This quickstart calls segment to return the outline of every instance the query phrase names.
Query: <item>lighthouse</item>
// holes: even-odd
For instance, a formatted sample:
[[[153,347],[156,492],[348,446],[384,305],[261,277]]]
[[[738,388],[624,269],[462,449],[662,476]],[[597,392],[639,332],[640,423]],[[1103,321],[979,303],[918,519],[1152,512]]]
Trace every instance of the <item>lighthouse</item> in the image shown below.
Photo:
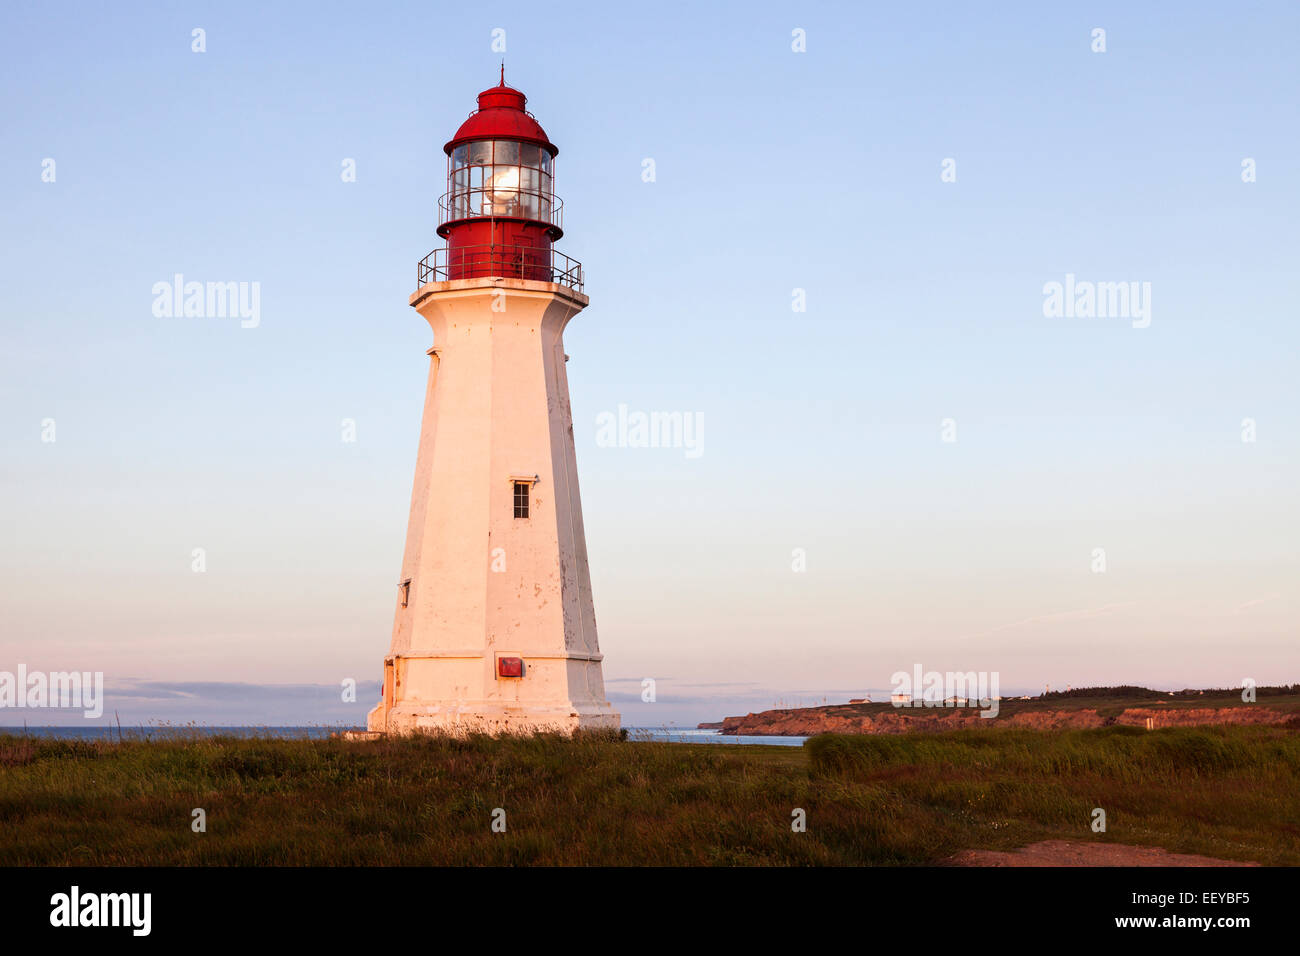
[[[368,714],[367,729],[374,732],[525,733],[619,727],[619,717],[605,697],[578,482],[563,333],[570,320],[588,305],[581,264],[552,248],[563,234],[562,205],[554,190],[556,147],[526,107],[525,94],[505,85],[503,70],[500,84],[479,94],[476,109],[447,144],[447,191],[440,199],[437,233],[447,243],[421,260],[410,304],[430,325],[434,337],[390,650],[384,661],[381,701]]]

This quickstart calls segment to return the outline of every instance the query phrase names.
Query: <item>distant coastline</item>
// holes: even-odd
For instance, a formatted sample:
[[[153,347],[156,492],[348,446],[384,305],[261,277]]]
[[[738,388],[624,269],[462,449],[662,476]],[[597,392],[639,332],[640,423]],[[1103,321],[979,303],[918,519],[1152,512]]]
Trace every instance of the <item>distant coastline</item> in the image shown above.
[[[768,710],[698,725],[702,729],[718,728],[723,735],[765,736],[811,736],[821,733],[860,734],[890,734],[1008,726],[1037,729],[1091,728],[1118,725],[1156,727],[1237,724],[1258,724],[1300,727],[1300,685],[1254,688],[1254,700],[1244,700],[1242,689],[1192,689],[1168,693],[1135,686],[1089,688],[1049,693],[1034,697],[999,699],[996,717],[984,717],[977,702],[911,701],[899,704],[884,701]]]

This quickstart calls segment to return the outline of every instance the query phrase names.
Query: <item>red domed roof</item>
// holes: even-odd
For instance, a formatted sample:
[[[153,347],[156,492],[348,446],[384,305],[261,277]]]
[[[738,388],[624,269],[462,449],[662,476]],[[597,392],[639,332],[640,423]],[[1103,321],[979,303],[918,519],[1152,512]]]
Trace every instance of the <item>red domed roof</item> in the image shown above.
[[[503,138],[535,143],[544,147],[554,156],[558,154],[558,148],[550,142],[543,128],[525,109],[527,98],[521,91],[505,86],[503,73],[499,86],[487,89],[478,95],[478,110],[470,115],[444,147],[444,152],[450,154],[454,147],[471,140]]]

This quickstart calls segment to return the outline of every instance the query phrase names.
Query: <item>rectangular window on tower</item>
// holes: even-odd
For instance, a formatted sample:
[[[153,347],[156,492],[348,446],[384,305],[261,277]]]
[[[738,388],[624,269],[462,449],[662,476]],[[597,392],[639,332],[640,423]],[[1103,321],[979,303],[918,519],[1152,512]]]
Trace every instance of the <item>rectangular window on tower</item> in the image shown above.
[[[529,501],[530,483],[523,481],[514,481],[514,488],[513,501],[515,518],[529,518]]]

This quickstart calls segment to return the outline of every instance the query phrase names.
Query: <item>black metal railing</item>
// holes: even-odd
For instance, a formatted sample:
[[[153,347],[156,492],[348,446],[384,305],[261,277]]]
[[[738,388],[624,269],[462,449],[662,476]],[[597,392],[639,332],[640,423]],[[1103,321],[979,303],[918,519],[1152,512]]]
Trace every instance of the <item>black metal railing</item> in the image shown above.
[[[581,263],[551,248],[500,244],[481,244],[435,249],[418,263],[417,289],[429,283],[460,279],[490,277],[507,277],[555,283],[582,293],[584,284],[584,275]]]

